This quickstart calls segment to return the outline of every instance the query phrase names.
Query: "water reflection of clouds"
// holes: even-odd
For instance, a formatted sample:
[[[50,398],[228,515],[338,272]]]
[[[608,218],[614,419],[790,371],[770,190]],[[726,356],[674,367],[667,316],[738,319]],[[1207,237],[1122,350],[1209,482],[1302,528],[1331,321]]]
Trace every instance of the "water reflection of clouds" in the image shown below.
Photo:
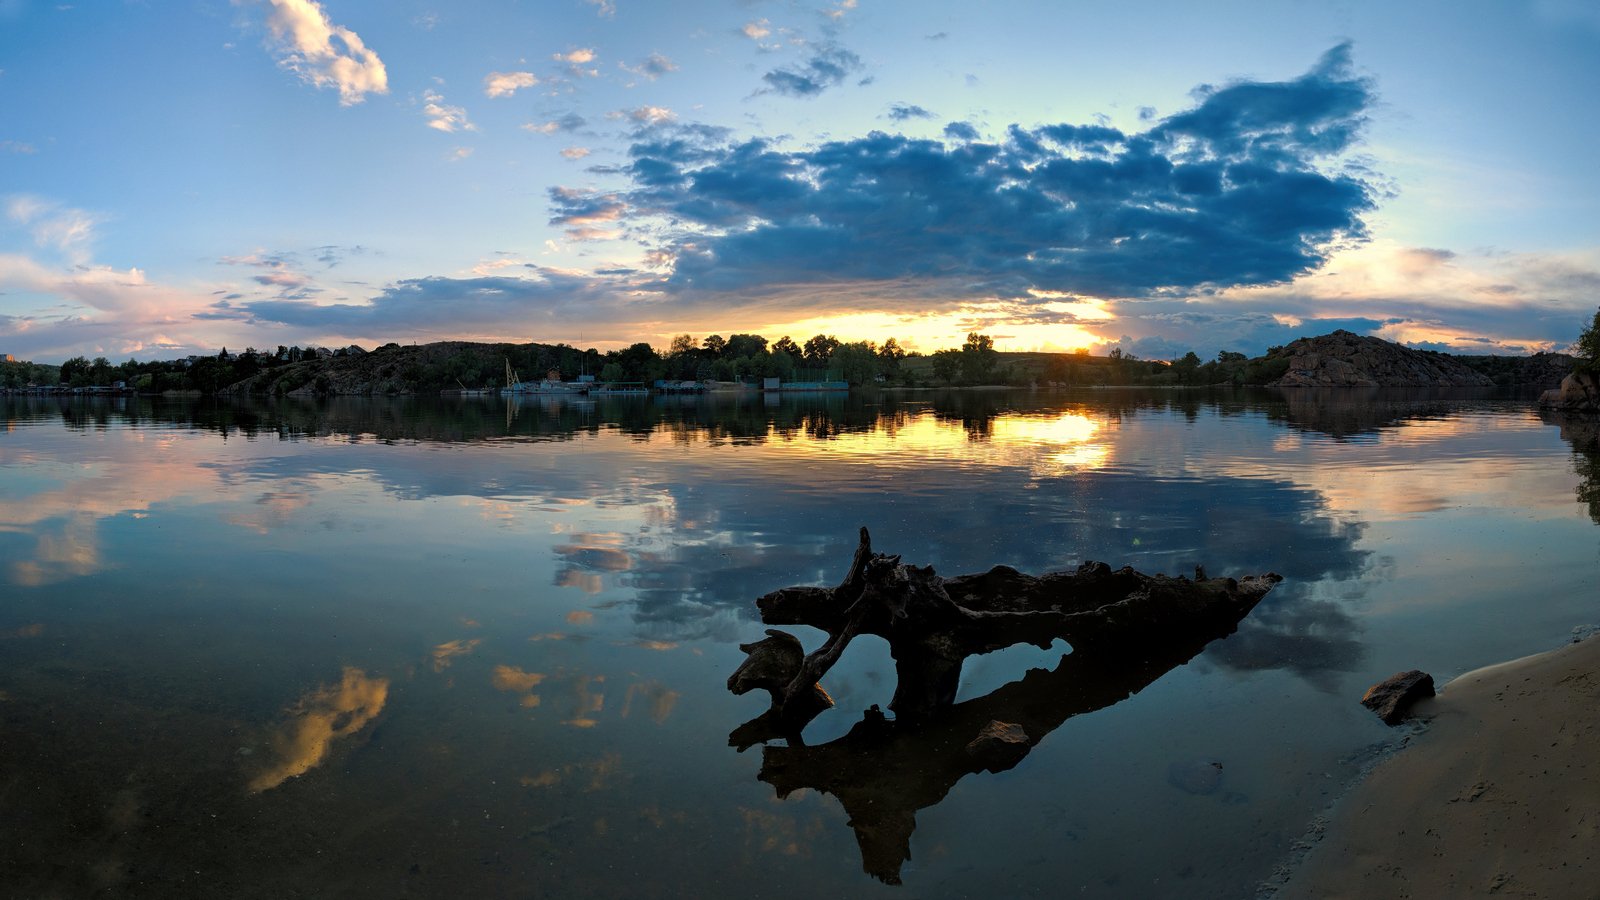
[[[35,529],[36,541],[35,550],[30,558],[16,561],[11,565],[11,582],[24,587],[37,587],[94,574],[103,568],[96,517],[92,514],[80,513]]]
[[[291,712],[289,719],[271,737],[270,742],[278,760],[249,780],[250,792],[261,792],[277,787],[290,778],[304,774],[324,762],[334,743],[357,733],[381,713],[388,698],[389,682],[387,678],[370,676],[355,667],[346,667],[338,684],[324,685],[307,693]]]
[[[220,476],[233,485],[265,481],[256,528],[303,523],[302,487],[323,476],[377,486],[400,501],[454,496],[492,524],[525,523],[534,534],[560,535],[536,551],[551,554],[553,584],[596,596],[616,590],[642,640],[666,645],[702,637],[734,639],[748,626],[752,598],[779,585],[834,582],[849,554],[856,527],[867,523],[898,551],[955,574],[1003,563],[1032,572],[1065,567],[1087,558],[1176,573],[1202,562],[1213,572],[1276,570],[1291,579],[1259,614],[1314,601],[1292,589],[1294,583],[1353,582],[1373,561],[1361,544],[1370,522],[1469,504],[1528,506],[1518,495],[1529,489],[1571,497],[1570,474],[1513,472],[1495,447],[1529,428],[1524,416],[1402,405],[1373,417],[1360,409],[1324,410],[1313,404],[1206,403],[1189,396],[1153,400],[1109,395],[1086,402],[970,396],[907,403],[886,399],[871,407],[833,399],[807,410],[683,404],[680,408],[629,407],[626,423],[601,410],[579,427],[562,419],[539,425],[563,431],[558,442],[487,441],[450,453],[431,452],[433,444],[345,443],[335,455],[301,443],[208,465],[206,476],[182,465],[183,491],[201,493]],[[1321,626],[1285,613],[1272,622],[1284,654],[1313,638],[1329,634],[1329,647],[1353,640],[1330,615]],[[1358,445],[1340,440],[1351,433],[1371,438]],[[1263,652],[1240,656],[1257,666]]]
[[[481,643],[481,639],[458,639],[442,643],[434,647],[431,652],[432,669],[436,672],[441,672],[452,664],[457,657],[469,654]]]

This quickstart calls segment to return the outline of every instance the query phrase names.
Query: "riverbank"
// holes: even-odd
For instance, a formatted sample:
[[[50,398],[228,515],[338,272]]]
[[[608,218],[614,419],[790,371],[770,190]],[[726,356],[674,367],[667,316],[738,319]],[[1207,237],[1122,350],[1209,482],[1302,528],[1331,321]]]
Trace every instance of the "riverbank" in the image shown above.
[[[1591,638],[1550,652],[1462,675],[1415,709],[1429,724],[1407,747],[1378,765],[1336,808],[1322,838],[1275,896],[1279,899],[1349,897],[1365,898],[1503,896],[1557,898],[1593,896],[1600,876],[1600,761],[1594,750],[1600,735],[1600,640]]]

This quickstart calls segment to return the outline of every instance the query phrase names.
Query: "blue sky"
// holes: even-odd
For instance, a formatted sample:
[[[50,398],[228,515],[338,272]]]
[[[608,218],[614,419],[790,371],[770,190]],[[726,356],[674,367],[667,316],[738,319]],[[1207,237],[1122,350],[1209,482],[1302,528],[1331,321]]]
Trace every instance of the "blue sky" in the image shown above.
[[[562,341],[606,348],[685,333],[833,334],[937,349],[981,329],[1007,350],[1121,346],[1148,358],[1249,351],[1341,327],[1425,347],[1508,353],[1565,347],[1600,301],[1600,117],[1589,94],[1600,81],[1600,8],[1580,1],[1371,3],[766,2],[234,0],[52,2],[0,0],[0,352],[48,362],[74,355],[159,358],[231,347],[465,339]]]

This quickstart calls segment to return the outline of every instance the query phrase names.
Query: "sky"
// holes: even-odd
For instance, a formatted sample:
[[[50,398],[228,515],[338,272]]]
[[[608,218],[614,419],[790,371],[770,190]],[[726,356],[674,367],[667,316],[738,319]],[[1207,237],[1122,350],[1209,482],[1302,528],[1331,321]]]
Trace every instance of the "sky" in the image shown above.
[[[1002,350],[1123,349],[1146,359],[1247,352],[1342,328],[1428,349],[1510,354],[1566,349],[1600,302],[1600,106],[1600,7],[1585,0],[1118,2],[893,0],[496,0],[0,0],[0,354],[47,363],[78,355],[159,360],[231,348],[471,340],[560,342],[603,349],[717,333],[885,341],[930,353],[981,330]]]

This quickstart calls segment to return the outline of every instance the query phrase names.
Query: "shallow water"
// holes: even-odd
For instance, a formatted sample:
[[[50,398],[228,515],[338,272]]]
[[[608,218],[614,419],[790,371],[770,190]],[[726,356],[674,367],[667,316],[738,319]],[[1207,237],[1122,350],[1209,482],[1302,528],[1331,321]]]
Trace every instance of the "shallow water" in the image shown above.
[[[248,406],[185,402],[0,400],[0,862],[10,896],[465,896],[1243,896],[1255,891],[1388,730],[1355,702],[1367,685],[1399,669],[1424,668],[1438,679],[1556,645],[1576,626],[1600,622],[1600,532],[1579,492],[1595,497],[1596,448],[1542,420],[1526,399],[1426,394],[1194,394],[1106,391],[759,398],[618,398],[603,401],[359,400]],[[771,766],[820,766],[813,785],[778,797],[758,748],[735,752],[727,736],[765,703],[724,689],[744,642],[762,636],[753,598],[787,584],[835,584],[864,524],[880,549],[953,575],[1003,564],[1038,572],[1092,559],[1172,574],[1278,572],[1286,579],[1237,629],[1193,658],[1097,663],[1025,647],[969,660],[959,697],[975,709],[1025,691],[1061,724],[1014,769],[926,786],[898,888],[864,874],[862,849],[835,795],[872,786],[838,783],[843,752],[886,784],[936,769],[933,744],[825,747],[893,693],[893,663],[878,639],[861,638],[823,682],[839,704],[807,729],[807,747],[768,750]],[[1057,670],[1016,687],[1030,666]]]

